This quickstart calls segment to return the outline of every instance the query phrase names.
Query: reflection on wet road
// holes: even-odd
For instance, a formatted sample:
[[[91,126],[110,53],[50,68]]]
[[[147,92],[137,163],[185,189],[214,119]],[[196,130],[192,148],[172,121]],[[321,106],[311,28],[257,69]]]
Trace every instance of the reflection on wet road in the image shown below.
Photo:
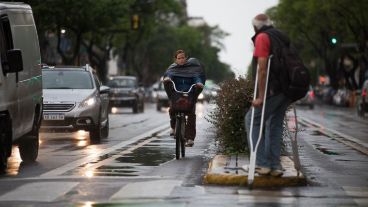
[[[159,134],[155,134],[150,137],[145,138],[129,145],[99,157],[97,159],[77,168],[67,172],[63,175],[70,175],[68,176],[78,175],[90,177],[95,176],[137,176],[146,174],[153,167],[158,166],[175,158],[175,143],[173,138],[168,136],[168,130],[166,130]]]

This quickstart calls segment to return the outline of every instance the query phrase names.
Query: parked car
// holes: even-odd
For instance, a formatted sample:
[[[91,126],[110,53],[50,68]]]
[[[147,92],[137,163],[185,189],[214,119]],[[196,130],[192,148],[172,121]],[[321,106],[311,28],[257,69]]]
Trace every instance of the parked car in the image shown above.
[[[157,111],[161,111],[161,108],[164,107],[169,107],[169,99],[167,95],[162,82],[160,81],[157,88],[155,89],[154,90],[156,94],[156,107]]]
[[[132,76],[115,76],[109,78],[108,85],[111,88],[109,97],[110,101],[110,107],[132,107],[133,113],[144,112],[144,98],[145,96],[143,87],[139,87],[136,77]]]
[[[156,92],[159,86],[160,81],[158,81],[156,82],[150,86],[145,89],[145,101],[148,101],[152,103],[156,103],[157,93],[158,92]]]
[[[351,94],[351,93],[352,92],[345,88],[341,89],[338,89],[334,96],[333,97],[333,104],[337,105],[338,106],[342,106],[346,107],[349,106]]]
[[[209,102],[214,99],[217,95],[217,91],[221,88],[218,85],[214,84],[213,84],[209,86],[206,85],[202,93],[204,94],[204,99],[208,102]]]
[[[322,101],[327,104],[333,104],[333,97],[336,93],[337,92],[333,87],[329,86],[324,86],[321,91],[321,93],[319,93],[322,97]]]
[[[307,106],[311,109],[315,108],[314,107],[315,97],[314,91],[311,85],[310,88],[306,95],[301,99],[297,101],[296,102],[297,105],[302,105]]]
[[[22,3],[6,3],[0,2],[0,57],[1,61],[0,66],[0,174],[6,173],[7,165],[7,160],[11,153],[13,143],[18,144],[20,156],[23,162],[32,162],[37,159],[39,147],[39,130],[42,113],[42,80],[40,64],[41,59],[37,32],[30,5]]]
[[[43,79],[44,109],[41,130],[46,131],[71,131],[84,130],[89,131],[91,141],[100,141],[100,139],[108,136],[109,132],[109,114],[108,107],[109,101],[108,94],[110,89],[106,86],[102,86],[98,78],[93,72],[93,68],[88,65],[80,67],[45,67],[42,71]]]
[[[364,117],[366,112],[368,112],[368,98],[367,94],[368,90],[368,81],[367,79],[364,83],[357,101],[357,112],[359,116]]]

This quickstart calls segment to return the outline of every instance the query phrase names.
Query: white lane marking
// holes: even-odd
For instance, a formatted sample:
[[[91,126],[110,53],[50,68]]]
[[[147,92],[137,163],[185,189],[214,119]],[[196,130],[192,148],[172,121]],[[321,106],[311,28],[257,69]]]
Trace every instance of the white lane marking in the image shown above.
[[[343,188],[347,195],[354,197],[357,197],[368,198],[368,187],[361,187],[347,186],[343,186]]]
[[[354,202],[359,206],[368,206],[368,187],[361,187],[347,186],[343,186],[343,188],[347,195],[353,197]]]
[[[68,192],[73,188],[79,184],[78,182],[38,182],[36,183],[32,183],[26,184],[17,188],[16,189],[5,194],[0,197],[0,201],[30,201],[49,202],[53,201],[60,196],[64,195]]]
[[[368,199],[363,199],[365,198],[361,199],[354,199],[354,202],[359,206],[368,206]]]
[[[128,184],[122,188],[111,197],[110,200],[117,200],[129,198],[164,198],[170,196],[171,193],[174,188],[181,185],[183,181],[173,180],[160,180],[158,181],[138,182],[134,183],[130,183]]]
[[[155,133],[166,129],[170,127],[166,125],[162,125],[160,126],[155,128],[151,130],[140,135],[134,137],[128,140],[123,141],[116,145],[107,149],[105,149],[99,152],[72,162],[70,163],[40,175],[40,177],[52,177],[60,175],[68,171],[76,168],[77,167],[87,163],[101,156],[112,152],[126,146],[146,137],[150,136]]]
[[[251,204],[259,203],[263,203],[282,204],[292,204],[296,202],[297,200],[296,198],[290,197],[278,197],[258,196],[244,195],[240,195],[238,198],[239,203],[253,203]]]
[[[53,176],[47,177],[38,177],[18,178],[7,178],[1,179],[1,182],[10,182],[19,181],[38,180],[36,181],[45,180],[49,180],[47,181],[54,180],[74,179],[91,179],[91,178],[84,176],[76,175],[72,175],[70,176],[57,176],[51,177]],[[150,179],[171,179],[175,177],[173,176],[143,176],[139,175],[141,176],[121,176],[117,177],[113,176],[95,176],[94,175],[93,180],[101,179],[103,180],[107,179],[114,180],[124,178],[124,180],[131,180]]]

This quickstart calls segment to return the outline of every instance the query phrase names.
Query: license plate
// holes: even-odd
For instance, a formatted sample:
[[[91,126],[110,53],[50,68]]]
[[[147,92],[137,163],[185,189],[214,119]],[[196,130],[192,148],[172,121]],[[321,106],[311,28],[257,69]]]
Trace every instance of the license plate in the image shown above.
[[[43,116],[44,120],[63,120],[65,119],[64,114],[44,114]]]

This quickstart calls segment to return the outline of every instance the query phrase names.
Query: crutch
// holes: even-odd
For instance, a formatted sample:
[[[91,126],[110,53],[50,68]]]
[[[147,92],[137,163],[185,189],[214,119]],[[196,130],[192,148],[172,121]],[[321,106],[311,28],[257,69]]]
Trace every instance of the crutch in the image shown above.
[[[294,105],[292,105],[293,111],[293,116],[292,118],[294,122],[294,123],[291,124],[295,124],[294,131],[295,129],[294,136],[292,136],[288,126],[290,124],[287,122],[285,126],[288,128],[286,129],[287,135],[290,138],[292,150],[293,156],[294,166],[297,171],[297,176],[299,176],[301,167],[300,162],[299,154],[298,149],[297,137],[298,129],[298,123],[296,109]],[[285,120],[289,121],[290,120],[286,119]]]
[[[250,164],[248,170],[248,185],[249,189],[252,189],[253,185],[255,170],[256,153],[262,136],[264,119],[264,114],[266,102],[267,92],[268,85],[269,73],[271,62],[272,54],[268,59],[267,75],[266,76],[265,91],[264,95],[262,108],[261,119],[259,135],[257,142],[254,149],[253,148],[253,141],[252,137],[253,131],[253,126],[255,109],[256,108],[252,107],[251,121],[250,128],[249,136],[250,150]],[[257,96],[258,82],[258,69],[257,67],[256,76],[253,100],[255,100]]]

